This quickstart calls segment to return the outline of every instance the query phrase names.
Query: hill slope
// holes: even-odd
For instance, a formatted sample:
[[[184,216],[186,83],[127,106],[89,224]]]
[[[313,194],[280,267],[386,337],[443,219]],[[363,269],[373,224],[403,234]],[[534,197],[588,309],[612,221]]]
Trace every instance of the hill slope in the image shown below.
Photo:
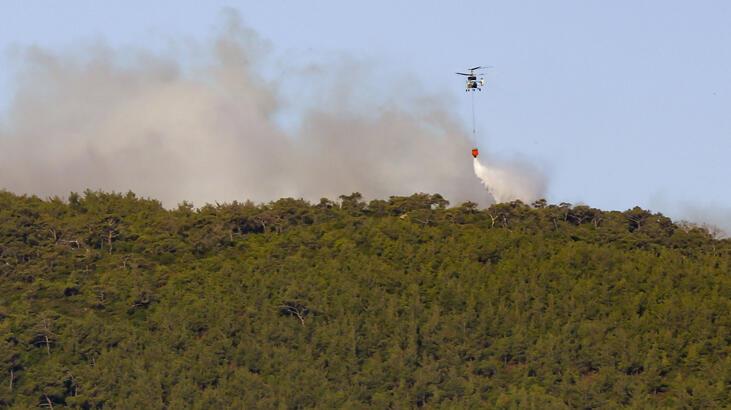
[[[157,202],[126,195],[87,192],[66,202],[0,194],[0,406],[23,408],[52,404],[56,408],[330,408],[489,407],[550,408],[651,406],[731,407],[731,244],[697,228],[675,224],[667,218],[637,208],[624,212],[605,212],[584,206],[510,203],[479,210],[472,203],[450,208],[440,196],[420,194],[363,203],[358,193],[313,205],[288,198],[265,205],[235,204],[166,210]]]

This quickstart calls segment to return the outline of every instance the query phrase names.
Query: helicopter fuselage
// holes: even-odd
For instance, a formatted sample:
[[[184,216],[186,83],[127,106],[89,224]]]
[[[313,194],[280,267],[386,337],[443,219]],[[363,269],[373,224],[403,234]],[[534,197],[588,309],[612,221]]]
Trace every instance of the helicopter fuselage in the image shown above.
[[[472,76],[467,78],[466,85],[466,91],[475,90],[475,89],[481,91],[481,87],[483,86],[485,82],[481,78],[478,82],[477,77]]]
[[[458,72],[455,74],[466,76],[466,91],[473,91],[477,90],[481,91],[483,86],[485,85],[485,80],[481,73],[474,73],[476,72],[474,71],[483,68],[487,67],[478,66],[468,69],[469,73]],[[478,74],[480,75],[478,80]]]

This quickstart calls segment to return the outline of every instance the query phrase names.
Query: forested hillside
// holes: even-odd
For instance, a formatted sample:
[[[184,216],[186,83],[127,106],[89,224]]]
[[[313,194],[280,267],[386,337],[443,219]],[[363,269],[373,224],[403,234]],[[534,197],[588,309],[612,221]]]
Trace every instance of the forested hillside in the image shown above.
[[[287,198],[267,204],[236,203],[194,208],[187,203],[168,211],[158,202],[127,195],[87,192],[62,201],[20,196],[0,191],[0,407],[17,408],[201,409],[408,408],[719,408],[731,406],[731,242],[717,239],[707,231],[637,208],[623,212],[605,212],[585,206],[509,203],[482,209],[471,203],[450,207],[441,196],[422,194],[365,202],[356,194],[314,204]]]

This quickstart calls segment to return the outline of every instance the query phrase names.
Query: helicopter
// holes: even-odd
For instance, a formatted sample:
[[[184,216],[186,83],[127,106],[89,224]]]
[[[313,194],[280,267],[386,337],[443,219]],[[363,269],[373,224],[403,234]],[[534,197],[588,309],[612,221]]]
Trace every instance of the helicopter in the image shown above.
[[[486,86],[486,82],[484,78],[484,74],[478,71],[484,69],[491,68],[491,66],[477,66],[466,69],[470,73],[460,72],[455,73],[467,77],[465,91],[482,91],[482,88]],[[474,98],[474,94],[471,94],[472,104],[472,130],[473,136],[472,140],[476,141],[475,115]],[[479,155],[479,151],[477,147],[472,147],[471,154],[476,161]]]
[[[467,69],[468,73],[457,72],[456,74],[466,76],[467,78],[466,83],[466,87],[465,91],[482,91],[482,87],[484,87],[486,83],[483,74],[478,72],[478,73],[474,72],[477,70],[489,68],[489,66],[477,66],[472,68]],[[479,74],[479,79],[477,78]]]

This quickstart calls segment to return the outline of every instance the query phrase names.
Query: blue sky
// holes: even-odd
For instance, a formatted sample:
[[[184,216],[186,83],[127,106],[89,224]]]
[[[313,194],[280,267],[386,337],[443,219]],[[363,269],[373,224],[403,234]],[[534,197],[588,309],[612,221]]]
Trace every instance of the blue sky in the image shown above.
[[[600,208],[623,209],[638,205],[683,217],[684,208],[713,209],[716,215],[731,215],[731,191],[726,183],[731,170],[731,5],[729,1],[502,1],[373,1],[363,2],[333,1],[206,1],[4,1],[0,4],[0,109],[6,108],[11,97],[14,48],[35,45],[55,50],[72,50],[81,45],[102,41],[116,47],[142,47],[164,50],[177,42],[209,38],[220,22],[222,7],[237,8],[245,22],[267,41],[279,59],[290,57],[300,64],[342,54],[373,63],[383,72],[412,77],[403,87],[415,86],[455,102],[455,109],[467,123],[470,119],[469,100],[453,72],[475,63],[495,66],[488,74],[489,91],[477,97],[479,145],[501,155],[525,157],[545,168],[549,176],[549,201],[585,202]]]

